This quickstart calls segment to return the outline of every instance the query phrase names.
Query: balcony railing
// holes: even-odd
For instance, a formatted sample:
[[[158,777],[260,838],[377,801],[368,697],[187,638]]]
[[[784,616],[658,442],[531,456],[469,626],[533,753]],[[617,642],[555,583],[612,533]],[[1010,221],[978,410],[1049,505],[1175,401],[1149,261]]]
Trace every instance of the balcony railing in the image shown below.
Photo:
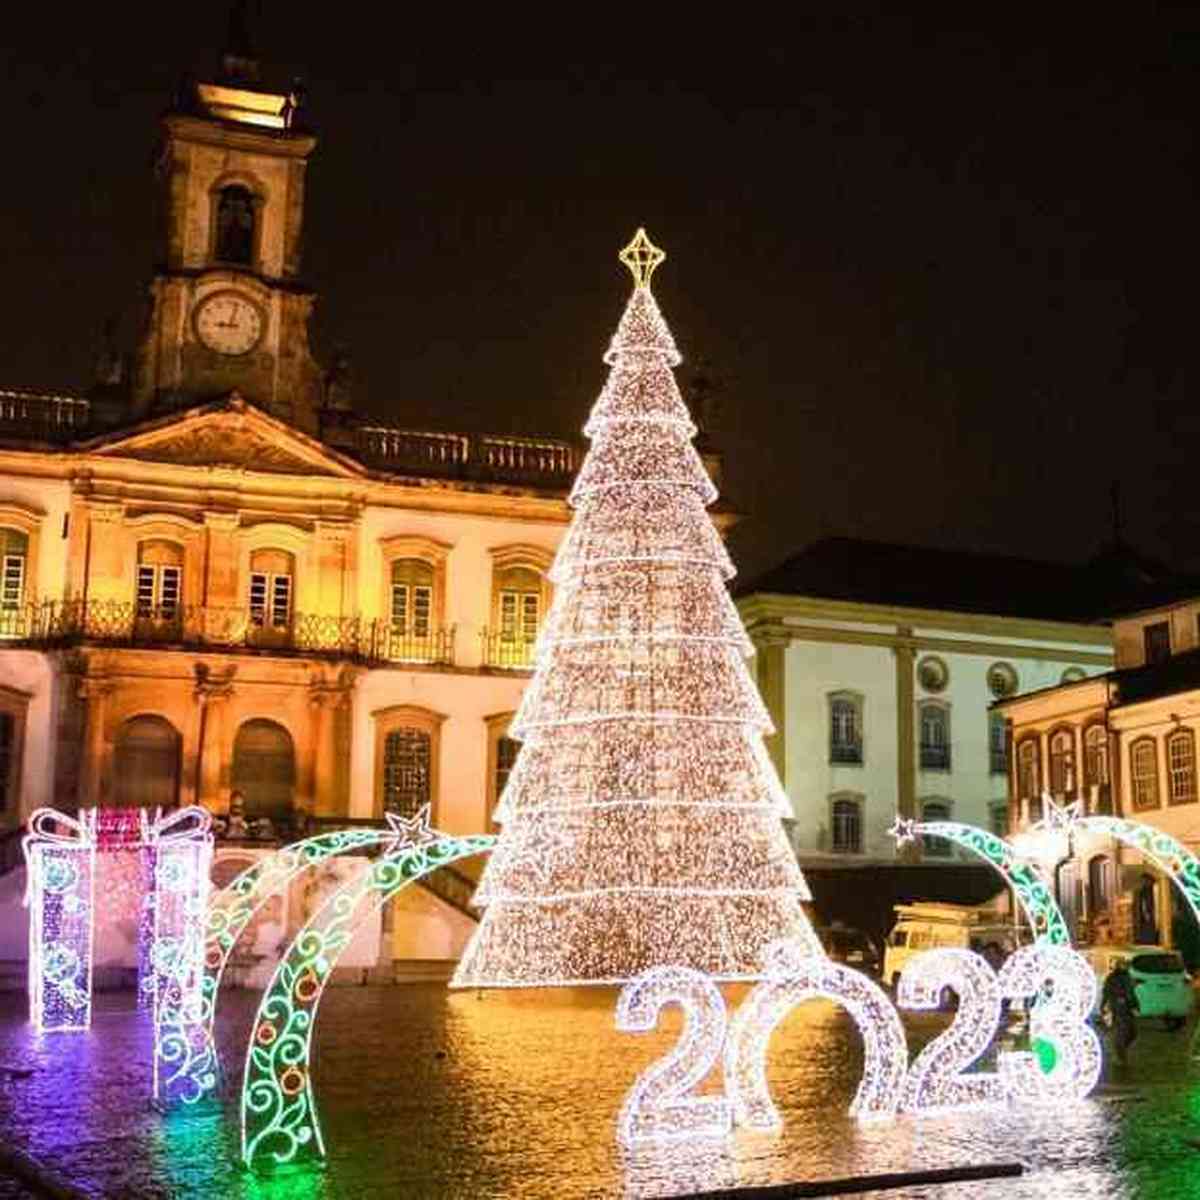
[[[380,621],[376,642],[376,658],[399,663],[413,663],[450,666],[454,661],[454,626],[440,627],[430,627],[416,630]]]
[[[863,751],[861,742],[849,742],[833,740],[830,744],[830,760],[831,764],[850,765],[861,765],[863,761]]]
[[[380,622],[357,618],[295,613],[286,624],[262,623],[249,609],[202,606],[147,606],[132,602],[91,600],[87,601],[48,601],[0,611],[0,639],[44,646],[97,642],[119,645],[248,650],[275,653],[291,653],[368,660],[382,658]]]
[[[485,628],[482,633],[484,665],[491,668],[522,670],[532,669],[535,664],[536,639],[516,636]]]
[[[86,399],[38,392],[0,389],[0,438],[7,436],[28,440],[65,441],[82,434],[89,424],[90,404]]]
[[[565,490],[583,458],[579,447],[571,442],[557,439],[445,433],[364,426],[355,431],[355,448],[364,462],[382,470],[478,481],[530,485]]]
[[[919,765],[921,769],[932,770],[949,770],[951,762],[950,747],[944,744],[928,744],[922,743],[919,748]]]

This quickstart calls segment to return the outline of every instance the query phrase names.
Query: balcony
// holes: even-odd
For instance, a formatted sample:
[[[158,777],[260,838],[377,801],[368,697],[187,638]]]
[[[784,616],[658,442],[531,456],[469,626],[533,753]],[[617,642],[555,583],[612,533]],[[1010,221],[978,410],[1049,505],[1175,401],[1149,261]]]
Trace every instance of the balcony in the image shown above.
[[[830,751],[829,760],[831,764],[860,766],[863,762],[863,751],[861,742],[832,740],[830,744]]]
[[[923,770],[949,771],[951,767],[950,747],[946,744],[928,743],[922,743],[919,748],[919,767]]]
[[[0,612],[0,639],[43,647],[98,643],[122,646],[252,651],[266,653],[315,655],[369,661],[380,658],[380,621],[295,613],[286,625],[264,624],[253,617],[250,609],[201,606],[145,606],[130,602],[93,600],[37,603]]]
[[[446,666],[454,664],[454,626],[443,627],[407,628],[380,621],[376,641],[376,658],[390,662]]]
[[[532,670],[535,664],[536,639],[517,636],[513,634],[495,630],[484,629],[482,633],[483,652],[482,661],[486,667],[505,670]]]
[[[83,435],[87,430],[90,420],[90,404],[86,399],[31,391],[0,389],[0,438],[18,438],[23,441],[33,440],[64,442]]]
[[[359,426],[354,432],[354,449],[365,464],[384,471],[566,490],[583,457],[579,446],[565,440],[393,429],[379,426]]]

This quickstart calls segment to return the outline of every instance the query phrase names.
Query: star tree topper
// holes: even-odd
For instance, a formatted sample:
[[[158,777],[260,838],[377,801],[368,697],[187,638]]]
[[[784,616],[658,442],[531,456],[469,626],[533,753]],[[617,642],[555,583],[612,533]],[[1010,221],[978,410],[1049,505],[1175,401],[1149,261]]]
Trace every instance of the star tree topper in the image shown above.
[[[651,278],[654,271],[666,258],[666,253],[652,243],[643,228],[639,227],[633,238],[619,254],[619,260],[627,266],[634,278],[635,287],[649,290]]]
[[[915,841],[918,835],[917,828],[919,822],[914,819],[903,817],[898,813],[893,824],[887,832],[896,840],[898,846]]]

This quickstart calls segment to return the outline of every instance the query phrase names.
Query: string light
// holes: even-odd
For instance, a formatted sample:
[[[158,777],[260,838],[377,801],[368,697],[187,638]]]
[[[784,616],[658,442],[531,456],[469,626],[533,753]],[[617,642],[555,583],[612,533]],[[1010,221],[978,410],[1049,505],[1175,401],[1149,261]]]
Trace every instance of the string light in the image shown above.
[[[733,1126],[730,1101],[723,1096],[688,1096],[688,1092],[703,1080],[721,1055],[726,1033],[726,1008],[719,989],[706,975],[684,967],[660,966],[651,968],[621,990],[616,1013],[616,1028],[626,1032],[645,1032],[655,1030],[661,1010],[670,1003],[679,1005],[683,1013],[683,1028],[676,1046],[639,1076],[622,1105],[618,1121],[618,1139],[626,1148],[653,1141],[727,1136]]]
[[[810,896],[780,818],[792,810],[762,741],[773,726],[745,665],[751,646],[725,584],[733,565],[706,508],[718,494],[692,442],[696,431],[671,370],[681,358],[649,286],[662,255],[641,230],[620,256],[633,272],[635,286],[604,358],[612,370],[584,428],[592,442],[570,496],[575,515],[549,572],[557,591],[537,645],[536,668],[510,729],[522,746],[494,816],[503,832],[474,897],[484,914],[451,982],[454,987],[517,987],[630,982],[657,965],[686,967],[718,980],[759,980],[763,946],[782,938],[797,940],[813,955],[823,954],[801,906]]]
[[[940,1009],[945,988],[951,988],[959,1000],[952,1024],[924,1047],[913,1062],[905,1078],[901,1105],[906,1112],[926,1115],[998,1103],[1005,1097],[1003,1082],[997,1074],[965,1072],[985,1053],[995,1037],[1001,1015],[1001,988],[994,971],[980,955],[963,948],[939,948],[914,956],[905,964],[897,991],[897,1003],[902,1009],[933,1010]]]
[[[316,1013],[324,991],[341,956],[362,920],[402,889],[450,862],[491,849],[496,840],[490,836],[451,837],[428,828],[427,817],[414,828],[388,830],[393,848],[349,882],[340,887],[302,927],[278,963],[259,1006],[248,1042],[241,1100],[241,1141],[243,1162],[252,1170],[270,1169],[295,1162],[304,1157],[324,1157],[325,1151],[312,1085],[311,1054]]]
[[[765,978],[750,992],[733,1017],[725,1049],[725,1078],[737,1124],[767,1132],[781,1128],[782,1119],[770,1096],[766,1070],[767,1051],[774,1029],[794,1006],[812,999],[827,999],[845,1007],[862,1036],[864,1049],[863,1075],[849,1111],[863,1122],[891,1118],[898,1108],[908,1059],[904,1030],[894,1006],[879,986],[865,974],[810,953],[806,942],[782,941],[770,945],[765,952]]]

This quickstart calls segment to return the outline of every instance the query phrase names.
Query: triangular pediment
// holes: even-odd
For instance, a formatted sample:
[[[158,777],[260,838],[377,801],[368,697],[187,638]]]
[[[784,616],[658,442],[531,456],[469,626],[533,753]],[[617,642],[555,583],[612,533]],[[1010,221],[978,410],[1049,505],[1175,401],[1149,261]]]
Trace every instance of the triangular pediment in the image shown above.
[[[365,473],[358,463],[235,397],[223,402],[146,423],[134,429],[97,439],[84,448],[100,456],[180,466],[235,469],[275,474],[353,478]]]

